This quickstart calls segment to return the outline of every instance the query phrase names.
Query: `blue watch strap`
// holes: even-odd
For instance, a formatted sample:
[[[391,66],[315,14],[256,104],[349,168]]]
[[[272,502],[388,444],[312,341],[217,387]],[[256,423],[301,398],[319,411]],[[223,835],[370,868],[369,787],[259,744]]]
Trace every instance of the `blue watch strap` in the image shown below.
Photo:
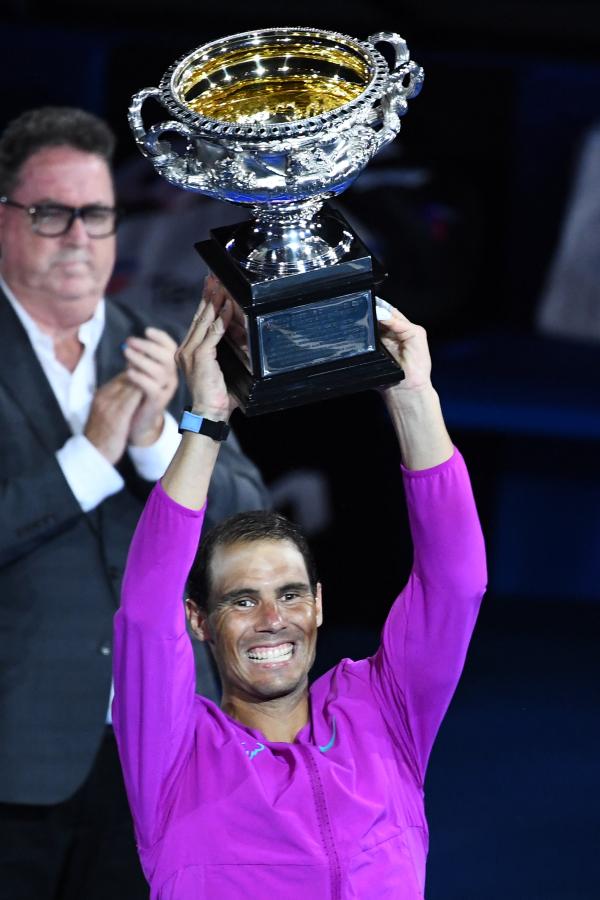
[[[179,425],[179,432],[183,433],[187,431],[208,436],[217,441],[222,441],[226,439],[229,433],[230,429],[229,425],[225,422],[220,421],[216,422],[206,418],[199,414],[192,412],[190,408],[186,408],[183,413]]]

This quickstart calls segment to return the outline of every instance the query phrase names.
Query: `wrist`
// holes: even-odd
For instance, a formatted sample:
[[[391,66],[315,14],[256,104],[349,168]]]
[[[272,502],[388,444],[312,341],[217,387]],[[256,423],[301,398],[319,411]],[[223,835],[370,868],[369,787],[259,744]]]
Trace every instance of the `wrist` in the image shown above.
[[[224,419],[212,419],[198,412],[194,412],[191,408],[187,407],[182,414],[179,425],[179,431],[181,434],[190,433],[206,436],[217,442],[226,440],[230,432],[230,427]]]
[[[395,384],[383,389],[381,392],[388,407],[400,407],[404,409],[420,408],[430,403],[439,403],[439,398],[437,392],[430,380],[420,383],[420,384],[408,387],[402,382]]]
[[[191,405],[185,408],[195,415],[200,416],[215,422],[228,422],[230,415],[230,411],[228,407],[224,408],[220,406],[212,406],[206,403],[192,401]]]
[[[138,429],[130,434],[129,442],[130,446],[139,447],[146,447],[150,446],[158,441],[162,433],[164,426],[164,416],[161,412],[156,418],[152,424],[146,428]]]

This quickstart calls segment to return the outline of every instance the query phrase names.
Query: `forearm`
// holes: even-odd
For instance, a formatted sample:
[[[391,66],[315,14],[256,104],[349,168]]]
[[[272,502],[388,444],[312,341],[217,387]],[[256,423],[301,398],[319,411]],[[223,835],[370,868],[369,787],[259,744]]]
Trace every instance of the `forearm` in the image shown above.
[[[468,645],[486,583],[485,547],[467,471],[459,450],[450,459],[434,468],[417,471],[405,470],[403,476],[414,550],[414,565],[408,584],[393,606],[384,629],[382,649],[378,655],[376,677],[383,697],[382,706],[390,711],[401,734],[408,727],[414,747],[419,775],[423,776],[433,741],[462,671]]]
[[[220,443],[207,436],[188,432],[183,435],[181,442],[161,482],[163,489],[176,503],[193,510],[199,510],[205,505],[210,481],[218,456]]]
[[[140,840],[144,846],[150,846],[158,839],[165,810],[163,799],[170,778],[187,755],[193,731],[193,708],[195,685],[193,652],[186,628],[183,601],[185,581],[196,552],[203,518],[202,513],[176,504],[166,495],[159,484],[154,487],[138,524],[130,549],[123,585],[121,607],[115,618],[114,663],[115,692],[113,719],[126,785]]]
[[[402,460],[406,468],[412,470],[422,470],[437,466],[449,459],[453,453],[453,446],[445,425],[438,396],[431,384],[427,384],[417,389],[407,390],[401,384],[387,389],[383,395],[399,442]]]

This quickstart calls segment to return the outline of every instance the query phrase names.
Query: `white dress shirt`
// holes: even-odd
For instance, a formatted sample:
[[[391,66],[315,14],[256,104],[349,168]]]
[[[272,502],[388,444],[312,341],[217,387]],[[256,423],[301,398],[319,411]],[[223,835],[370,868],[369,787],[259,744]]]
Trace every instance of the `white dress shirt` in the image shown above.
[[[71,372],[56,359],[52,337],[42,331],[32,317],[28,314],[0,275],[0,284],[26,331],[34,351],[73,434],[56,453],[57,461],[70,488],[84,512],[91,510],[109,496],[124,488],[124,482],[118,471],[87,438],[83,433],[88,418],[96,388],[96,367],[95,354],[104,329],[105,317],[105,301],[101,300],[91,318],[80,326],[77,336],[85,349],[75,369]],[[180,438],[176,420],[166,411],[162,433],[155,443],[146,447],[128,447],[128,452],[138,474],[146,480],[155,481],[162,476],[179,444]]]
[[[117,470],[83,434],[91,407],[97,384],[95,354],[105,325],[105,301],[101,299],[92,317],[81,325],[78,331],[78,337],[85,350],[72,373],[55,358],[53,339],[42,330],[23,307],[0,274],[0,284],[27,333],[31,344],[66,420],[74,433],[56,453],[56,459],[71,490],[84,512],[91,510],[108,497],[120,491],[124,486],[124,481]],[[147,447],[127,447],[135,469],[142,478],[155,482],[162,476],[180,442],[177,424],[169,413],[165,412],[163,429],[158,441]],[[106,722],[111,724],[111,707],[115,688],[111,680]]]

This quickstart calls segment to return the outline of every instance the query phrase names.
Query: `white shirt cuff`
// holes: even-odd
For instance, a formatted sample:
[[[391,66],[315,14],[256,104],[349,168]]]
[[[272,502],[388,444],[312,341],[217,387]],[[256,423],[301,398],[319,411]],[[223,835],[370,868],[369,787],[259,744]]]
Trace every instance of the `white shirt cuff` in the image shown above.
[[[114,467],[84,435],[80,434],[69,438],[62,448],[56,452],[56,459],[71,490],[84,512],[88,511],[96,507],[106,498],[120,491],[124,485],[123,479]]]
[[[178,431],[178,426],[171,413],[165,412],[163,429],[159,438],[154,444],[144,447],[128,446],[128,453],[139,476],[149,481],[156,481],[162,477],[180,443],[181,436]]]

